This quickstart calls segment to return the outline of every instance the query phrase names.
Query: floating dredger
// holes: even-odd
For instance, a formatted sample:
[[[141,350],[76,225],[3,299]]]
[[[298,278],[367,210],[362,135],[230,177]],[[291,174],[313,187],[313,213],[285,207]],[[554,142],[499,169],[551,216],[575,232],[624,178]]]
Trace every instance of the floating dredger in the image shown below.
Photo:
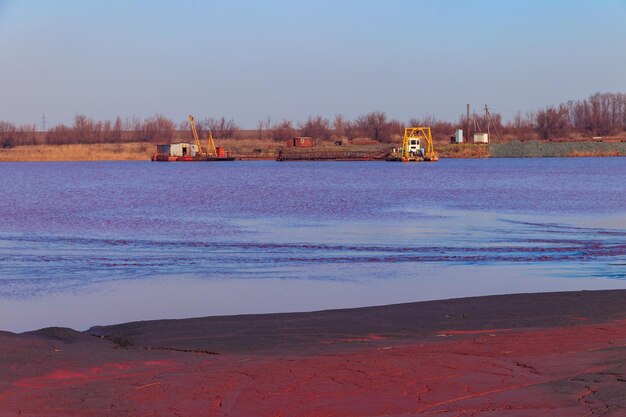
[[[388,161],[413,162],[424,161],[438,161],[438,157],[434,152],[432,136],[430,127],[409,127],[404,129],[403,143],[400,149],[395,148],[386,159]]]

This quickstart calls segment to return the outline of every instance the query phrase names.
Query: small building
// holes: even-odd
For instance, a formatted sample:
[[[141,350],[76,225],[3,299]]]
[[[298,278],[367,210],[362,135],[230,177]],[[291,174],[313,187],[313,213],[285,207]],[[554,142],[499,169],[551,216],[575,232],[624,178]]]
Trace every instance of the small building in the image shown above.
[[[315,142],[313,138],[309,137],[292,137],[286,141],[286,146],[289,147],[313,147],[315,146]]]
[[[185,156],[196,156],[198,153],[198,148],[196,144],[182,142],[166,144],[161,144],[157,145],[157,154],[172,156],[176,157]]]
[[[457,129],[455,132],[455,143],[463,143],[464,141],[463,134],[463,130],[461,129]]]
[[[487,144],[489,141],[488,134],[486,133],[475,133],[474,136],[474,143],[483,143]]]

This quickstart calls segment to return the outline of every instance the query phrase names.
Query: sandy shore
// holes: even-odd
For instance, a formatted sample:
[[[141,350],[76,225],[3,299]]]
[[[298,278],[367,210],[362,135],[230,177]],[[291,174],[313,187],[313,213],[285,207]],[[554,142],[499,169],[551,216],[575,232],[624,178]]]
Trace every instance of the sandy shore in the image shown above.
[[[482,297],[310,313],[236,316],[141,322],[93,328],[86,332],[55,328],[20,334],[0,332],[0,416],[402,416],[425,415],[456,416],[553,416],[626,415],[626,290],[617,290]]]

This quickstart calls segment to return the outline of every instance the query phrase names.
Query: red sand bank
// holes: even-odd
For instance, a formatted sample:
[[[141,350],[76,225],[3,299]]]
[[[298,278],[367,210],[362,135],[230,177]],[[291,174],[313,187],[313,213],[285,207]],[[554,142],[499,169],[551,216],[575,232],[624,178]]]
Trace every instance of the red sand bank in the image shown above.
[[[423,415],[458,416],[582,416],[597,415],[626,416],[626,291],[600,291],[487,297],[313,313],[226,317],[145,322],[95,328],[84,334],[67,329],[49,329],[21,335],[0,332],[0,416],[402,416]]]

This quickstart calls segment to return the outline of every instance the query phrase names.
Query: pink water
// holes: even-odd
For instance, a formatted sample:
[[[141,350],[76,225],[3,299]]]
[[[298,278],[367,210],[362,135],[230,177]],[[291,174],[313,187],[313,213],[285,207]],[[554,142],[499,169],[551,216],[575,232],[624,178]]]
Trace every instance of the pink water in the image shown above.
[[[0,329],[22,330],[49,325],[81,326],[147,318],[253,312],[306,310],[496,293],[626,287],[626,159],[619,158],[443,160],[435,164],[397,164],[380,162],[320,163],[233,162],[228,164],[121,162],[63,163],[3,163],[0,169]]]

